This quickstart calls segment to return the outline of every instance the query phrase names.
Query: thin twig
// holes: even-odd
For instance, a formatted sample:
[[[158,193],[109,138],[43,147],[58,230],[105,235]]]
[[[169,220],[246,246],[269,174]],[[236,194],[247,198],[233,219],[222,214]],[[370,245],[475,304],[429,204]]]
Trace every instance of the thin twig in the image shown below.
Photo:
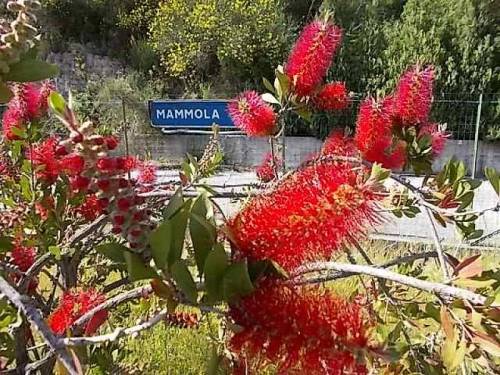
[[[438,258],[443,276],[445,282],[448,282],[450,278],[449,272],[442,247],[439,238],[437,230],[436,225],[433,219],[429,208],[424,208],[430,225],[435,247],[438,254]]]
[[[431,282],[400,274],[384,269],[377,268],[372,266],[362,265],[344,264],[333,262],[316,262],[301,267],[294,273],[291,282],[298,276],[299,283],[309,283],[303,280],[304,274],[325,271],[332,271],[349,272],[355,274],[363,274],[392,281],[418,289],[430,292],[443,297],[451,297],[468,301],[477,305],[483,305],[486,301],[486,297],[467,290],[439,283]]]

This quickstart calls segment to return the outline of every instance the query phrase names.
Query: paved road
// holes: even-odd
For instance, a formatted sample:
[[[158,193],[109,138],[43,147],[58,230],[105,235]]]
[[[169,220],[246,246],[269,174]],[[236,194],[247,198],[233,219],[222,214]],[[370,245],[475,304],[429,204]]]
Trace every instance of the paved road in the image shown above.
[[[404,218],[399,219],[391,215],[387,215],[387,222],[381,226],[377,228],[373,235],[374,237],[395,240],[432,242],[431,228],[428,224],[427,217],[423,214],[419,214],[416,218],[412,219]],[[216,190],[225,191],[243,192],[245,188],[230,186],[232,185],[253,184],[257,183],[256,177],[254,172],[241,172],[230,170],[226,170],[208,180],[209,185],[220,185]],[[490,207],[494,205],[496,198],[495,193],[489,183],[485,183],[478,189],[474,203],[474,209],[481,209]],[[478,228],[483,229],[485,234],[491,233],[500,230],[500,212],[488,212],[478,220],[477,224]],[[445,228],[438,226],[438,232],[440,239],[445,243],[456,245],[462,244],[462,241],[452,226]],[[242,204],[228,199],[219,199],[218,202],[228,217],[234,215]],[[496,247],[500,248],[500,233],[481,243],[480,246]],[[160,176],[160,181],[168,181],[177,178],[177,171],[169,170],[162,170]],[[417,178],[408,178],[413,184],[417,184],[420,180]]]

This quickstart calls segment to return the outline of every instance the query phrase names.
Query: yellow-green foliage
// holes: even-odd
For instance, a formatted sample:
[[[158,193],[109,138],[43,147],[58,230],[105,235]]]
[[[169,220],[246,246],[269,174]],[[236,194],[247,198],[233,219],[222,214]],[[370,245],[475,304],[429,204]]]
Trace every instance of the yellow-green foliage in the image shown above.
[[[152,46],[160,55],[162,64],[168,74],[174,77],[186,77],[193,69],[196,74],[212,68],[210,64],[215,57],[222,64],[235,64],[249,67],[257,61],[264,60],[271,64],[277,63],[284,53],[286,41],[286,21],[281,0],[256,0],[252,1],[240,0],[207,0],[202,2],[191,0],[172,0],[161,3],[150,29]]]

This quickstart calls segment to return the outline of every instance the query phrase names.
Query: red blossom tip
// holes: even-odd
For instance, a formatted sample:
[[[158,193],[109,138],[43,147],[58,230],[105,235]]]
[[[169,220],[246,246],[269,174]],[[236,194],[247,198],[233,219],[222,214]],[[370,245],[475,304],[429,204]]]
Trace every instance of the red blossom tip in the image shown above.
[[[254,91],[245,91],[228,104],[228,111],[236,126],[245,132],[249,136],[266,136],[274,134],[276,131],[277,117],[272,107],[264,101],[258,93]]]

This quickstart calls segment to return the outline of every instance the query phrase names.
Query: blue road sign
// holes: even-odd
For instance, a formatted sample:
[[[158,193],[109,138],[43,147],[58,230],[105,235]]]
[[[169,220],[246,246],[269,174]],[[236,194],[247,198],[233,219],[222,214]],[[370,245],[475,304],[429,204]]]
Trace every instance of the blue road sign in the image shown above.
[[[227,111],[227,104],[230,102],[226,100],[164,100],[160,101],[149,101],[149,111],[151,123],[153,127],[166,128],[209,128],[214,124],[227,128],[233,128],[234,125]]]

